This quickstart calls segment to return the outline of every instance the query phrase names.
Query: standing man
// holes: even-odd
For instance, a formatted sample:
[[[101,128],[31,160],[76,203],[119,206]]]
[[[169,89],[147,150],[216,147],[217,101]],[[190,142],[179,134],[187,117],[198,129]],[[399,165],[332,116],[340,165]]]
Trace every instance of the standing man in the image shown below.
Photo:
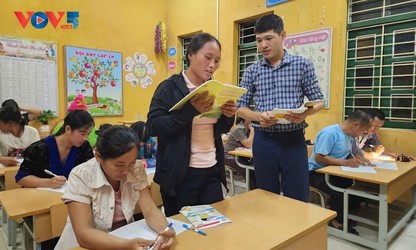
[[[238,100],[238,114],[245,119],[253,121],[253,126],[256,126],[253,147],[253,152],[256,181],[259,188],[279,194],[282,185],[284,195],[307,203],[309,194],[308,165],[307,149],[304,136],[304,130],[307,126],[305,120],[307,116],[314,114],[323,108],[323,102],[308,108],[305,112],[298,114],[290,113],[284,117],[290,124],[282,124],[280,120],[270,116],[270,111],[275,108],[288,109],[296,109],[303,105],[305,95],[310,100],[323,99],[323,95],[319,86],[313,65],[310,61],[302,57],[288,54],[283,48],[283,43],[286,36],[282,20],[278,15],[270,14],[256,20],[255,29],[257,48],[262,54],[264,58],[248,67],[242,79],[241,86],[249,90]],[[254,98],[255,110],[250,110],[249,105]]]

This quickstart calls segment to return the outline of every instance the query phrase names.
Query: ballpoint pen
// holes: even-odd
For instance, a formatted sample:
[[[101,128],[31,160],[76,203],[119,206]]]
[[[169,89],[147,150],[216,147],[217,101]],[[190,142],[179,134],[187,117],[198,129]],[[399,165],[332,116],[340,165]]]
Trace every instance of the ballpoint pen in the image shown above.
[[[149,250],[154,249],[154,248],[157,244],[160,239],[161,239],[161,235],[158,235],[156,239],[152,245],[148,248]],[[172,227],[173,223],[171,223],[173,222],[169,223],[165,229],[163,230],[164,232],[167,231]]]
[[[207,236],[207,234],[201,230],[198,229],[192,226],[193,227],[188,226],[187,224],[183,224],[183,227],[187,229],[188,230],[193,231],[202,235]]]
[[[57,177],[59,176],[55,174],[54,173],[47,169],[45,169],[44,172],[52,176]]]

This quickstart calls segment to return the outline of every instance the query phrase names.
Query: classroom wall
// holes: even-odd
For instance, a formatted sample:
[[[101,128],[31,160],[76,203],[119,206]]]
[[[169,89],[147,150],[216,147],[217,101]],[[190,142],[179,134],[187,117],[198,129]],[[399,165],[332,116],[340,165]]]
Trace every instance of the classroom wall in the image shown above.
[[[63,56],[63,46],[68,45],[122,52],[123,59],[137,52],[146,54],[155,64],[156,74],[153,78],[154,83],[145,89],[139,87],[133,88],[125,79],[123,85],[124,115],[120,117],[95,117],[96,123],[116,123],[120,120],[135,120],[140,112],[143,120],[146,116],[150,100],[157,85],[168,76],[178,72],[181,67],[181,45],[179,37],[203,31],[217,36],[222,44],[222,58],[220,67],[215,74],[215,78],[221,81],[236,84],[237,78],[237,65],[236,61],[238,22],[257,17],[266,13],[274,13],[283,17],[285,24],[285,29],[288,34],[330,27],[333,31],[330,96],[330,107],[307,119],[309,126],[306,131],[306,138],[313,139],[321,128],[342,121],[344,86],[345,49],[347,10],[347,1],[319,0],[314,1],[304,0],[292,0],[267,8],[265,0],[140,0],[125,0],[121,1],[99,0],[82,1],[78,0],[51,1],[43,0],[30,1],[24,0],[7,0],[2,2],[0,10],[0,34],[53,41],[58,42],[59,106],[60,119],[65,114],[66,108],[64,101],[65,95],[65,82]],[[40,11],[80,11],[80,26],[73,30],[55,30],[50,26],[43,29],[36,29],[30,26],[23,30],[13,12],[29,10]],[[380,132],[380,137],[386,146],[406,154],[416,155],[416,131],[383,128]],[[160,20],[166,23],[168,34],[168,47],[175,47],[178,51],[172,58],[166,54],[158,55],[154,54],[154,36],[155,26]],[[177,65],[175,69],[168,70],[167,65],[169,61],[174,61]]]
[[[134,0],[113,1],[109,0],[91,0],[87,1],[77,0],[52,1],[48,0],[7,0],[1,2],[0,13],[0,35],[16,36],[26,38],[47,40],[56,42],[58,46],[58,61],[59,119],[63,118],[66,112],[65,93],[66,86],[65,81],[63,45],[68,45],[112,51],[121,52],[123,60],[128,56],[132,57],[135,52],[147,54],[149,60],[155,63],[156,74],[153,78],[154,83],[145,89],[139,86],[133,87],[123,79],[123,87],[124,115],[113,117],[95,117],[96,124],[107,123],[116,123],[120,120],[136,120],[141,112],[142,119],[146,119],[149,103],[156,87],[167,75],[167,69],[164,57],[154,54],[154,41],[155,27],[159,21],[165,21],[166,15],[165,0],[140,1]],[[44,29],[36,29],[30,23],[23,30],[13,11],[79,11],[79,27],[72,30],[54,29],[49,23]],[[66,14],[63,19],[66,23]]]

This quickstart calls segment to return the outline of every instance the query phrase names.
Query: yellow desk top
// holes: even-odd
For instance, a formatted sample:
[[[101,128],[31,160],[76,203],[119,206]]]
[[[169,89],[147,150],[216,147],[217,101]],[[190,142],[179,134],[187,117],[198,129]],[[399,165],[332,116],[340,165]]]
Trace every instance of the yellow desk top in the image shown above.
[[[222,225],[206,229],[207,236],[203,236],[190,231],[186,231],[177,236],[176,243],[171,249],[264,249],[281,248],[294,242],[305,235],[322,226],[326,226],[327,222],[336,216],[336,212],[313,205],[292,199],[262,190],[258,189],[228,198],[213,205],[217,210],[226,216],[231,219],[232,223]],[[187,221],[181,214],[171,217],[177,220],[183,221]],[[85,249],[80,246],[73,249]]]
[[[226,152],[231,155],[240,156],[242,157],[253,158],[252,150],[247,148],[248,149],[239,149]],[[308,154],[308,158],[309,157],[312,151],[313,147],[313,145],[307,145]]]
[[[369,183],[372,183],[385,186],[387,187],[387,202],[390,203],[398,198],[408,190],[413,187],[416,183],[416,161],[409,162],[396,162],[399,170],[376,169],[376,173],[362,173],[343,171],[340,166],[330,166],[326,167],[316,170],[316,172],[357,180]]]
[[[120,123],[124,125],[129,124],[130,125],[136,122],[138,122],[138,120],[122,120],[124,121],[121,120],[116,122]]]
[[[44,190],[33,188],[19,188],[0,192],[0,202],[10,219],[14,220],[47,212],[49,212],[52,205],[63,203],[61,199],[62,193]]]
[[[240,150],[236,150],[228,151],[228,154],[238,156],[250,158],[253,158],[252,150],[250,149],[238,149]]]
[[[1,167],[0,170],[0,176],[4,176],[6,171],[13,170],[18,170],[19,168],[19,166],[11,166],[7,167]]]
[[[398,179],[403,175],[410,172],[416,172],[416,161],[406,162],[399,162],[395,161],[398,167],[398,171],[394,170],[381,169],[377,168],[375,174],[367,173],[363,173],[344,171],[341,168],[341,166],[329,166],[316,170],[316,172],[326,174],[347,178],[352,179],[358,180],[366,182],[378,184],[387,185]]]
[[[203,230],[209,235],[205,237],[190,231],[186,231],[177,236],[175,249],[195,249],[197,245],[203,246],[204,249],[265,249],[280,248],[292,243],[306,234],[323,225],[336,216],[336,212],[313,205],[292,199],[259,189],[257,189],[239,195],[228,198],[213,205],[218,211],[228,217],[232,223],[206,229]],[[172,218],[183,221],[187,221],[182,215],[176,215]]]

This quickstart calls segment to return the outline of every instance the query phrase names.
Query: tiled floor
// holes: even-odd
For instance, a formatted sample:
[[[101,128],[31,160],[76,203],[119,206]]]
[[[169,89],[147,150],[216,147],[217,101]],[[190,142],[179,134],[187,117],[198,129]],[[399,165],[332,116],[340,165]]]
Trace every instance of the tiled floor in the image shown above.
[[[390,243],[388,249],[393,250],[407,250],[416,249],[416,220],[412,218],[407,224]],[[368,249],[368,248],[337,238],[338,237],[328,236],[328,250],[359,250]],[[371,239],[373,239],[377,236],[376,231],[370,229],[359,224],[356,229],[362,235]],[[363,207],[361,210],[361,215],[368,217],[374,217],[377,213],[377,209],[374,205],[370,205],[367,207]],[[8,250],[12,248],[6,245],[6,237],[3,231],[0,227],[0,250]],[[17,238],[18,244],[17,250],[22,250],[23,248],[21,244],[21,234],[19,229]],[[243,192],[246,190],[244,188],[236,186],[235,191],[238,194]],[[394,222],[394,213],[390,216]],[[0,215],[1,218],[1,212]]]

